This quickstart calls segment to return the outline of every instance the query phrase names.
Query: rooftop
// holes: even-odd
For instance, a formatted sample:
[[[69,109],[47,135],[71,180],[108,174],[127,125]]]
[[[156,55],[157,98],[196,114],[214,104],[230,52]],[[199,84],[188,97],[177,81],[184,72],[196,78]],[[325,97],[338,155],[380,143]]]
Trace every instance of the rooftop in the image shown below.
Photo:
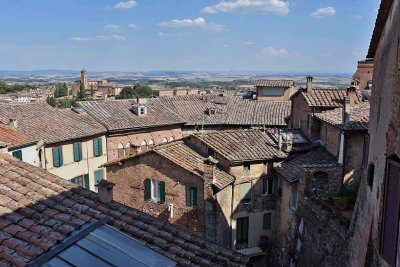
[[[143,116],[138,116],[131,111],[133,104],[137,104],[135,100],[116,100],[94,101],[86,101],[78,102],[77,106],[82,107],[85,111],[99,122],[110,131],[114,131],[139,128],[147,128],[157,126],[180,124],[183,124],[185,121],[167,107],[155,99],[150,99],[143,105],[147,107],[147,114]]]
[[[175,112],[189,125],[196,125],[200,126],[205,125],[247,125],[249,126],[256,125],[260,126],[264,125],[269,126],[286,126],[285,117],[290,115],[291,101],[256,101],[245,99],[239,96],[221,96],[214,94],[208,94],[203,96],[195,95],[182,96],[160,97],[158,101]],[[206,114],[209,108],[215,108],[215,114],[211,115]]]
[[[337,108],[333,110],[326,111],[319,113],[315,114],[315,117],[322,121],[326,122],[334,126],[341,128],[345,130],[368,130],[369,117],[370,111],[370,104],[367,102],[363,102],[350,108],[351,113],[350,114],[350,120],[347,124],[343,125],[343,108]]]
[[[272,88],[281,87],[288,88],[294,86],[294,81],[292,80],[257,80],[255,84],[256,87],[274,87]]]
[[[42,169],[20,161],[6,154],[0,154],[0,251],[0,263],[23,266],[47,252],[54,250],[57,245],[64,244],[78,233],[94,223],[104,220],[106,224],[128,236],[143,245],[161,254],[178,263],[178,266],[244,266],[249,259],[245,256],[203,239],[185,230],[151,216],[145,213],[113,201],[107,204],[101,203],[98,199],[97,193],[89,191],[51,174]]]
[[[21,133],[16,129],[10,126],[2,124],[0,124],[0,142],[2,142],[6,143],[9,148],[12,148],[34,143],[34,142],[30,140],[27,136]]]
[[[314,89],[310,92],[305,92],[303,89],[301,92],[305,98],[310,107],[341,107],[343,104],[343,100],[347,95],[347,93],[345,89]]]
[[[261,160],[269,160],[277,158],[281,158],[282,159],[287,157],[286,153],[280,150],[278,150],[277,145],[267,133],[257,130],[234,130],[230,131],[221,131],[213,133],[203,134],[195,134],[194,136],[199,139],[208,146],[231,162],[239,162]]]
[[[281,163],[279,167],[275,167],[275,171],[280,175],[286,180],[291,183],[298,181],[299,177],[299,172],[300,174],[302,168],[311,168],[322,167],[331,168],[337,166],[337,159],[331,154],[322,148],[318,148],[307,153],[297,156],[293,158],[289,158]]]
[[[18,126],[17,131],[28,137],[29,140],[38,141],[42,139],[47,144],[55,143],[92,136],[99,135],[105,133],[106,129],[86,114],[78,114],[68,109],[57,109],[52,107],[46,103],[36,102],[35,103],[13,104],[0,104],[0,123],[9,125],[10,119],[16,119]]]

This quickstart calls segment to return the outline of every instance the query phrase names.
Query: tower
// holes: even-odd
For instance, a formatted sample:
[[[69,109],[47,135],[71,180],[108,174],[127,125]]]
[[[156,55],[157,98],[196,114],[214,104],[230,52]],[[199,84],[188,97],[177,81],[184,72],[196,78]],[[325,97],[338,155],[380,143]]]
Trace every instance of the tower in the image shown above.
[[[84,68],[81,71],[81,82],[86,90],[88,87],[87,72]]]

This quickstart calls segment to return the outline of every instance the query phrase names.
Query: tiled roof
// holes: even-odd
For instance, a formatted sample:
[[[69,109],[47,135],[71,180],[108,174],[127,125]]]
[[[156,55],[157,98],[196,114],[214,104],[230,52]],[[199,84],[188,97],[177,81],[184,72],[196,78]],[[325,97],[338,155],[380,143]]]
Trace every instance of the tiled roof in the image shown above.
[[[256,101],[250,100],[237,96],[220,96],[213,94],[208,94],[202,96],[196,95],[165,97],[160,97],[159,100],[163,105],[171,109],[190,125],[246,125],[286,126],[285,117],[290,115],[291,101]],[[213,115],[207,115],[207,108],[214,108],[217,112]]]
[[[347,95],[346,90],[344,89],[314,89],[310,92],[301,91],[310,107],[341,107],[343,104],[343,100]]]
[[[228,160],[234,162],[238,162],[260,160],[268,160],[276,158],[285,158],[288,156],[285,152],[278,150],[276,143],[268,135],[268,134],[258,130],[233,130],[231,131],[221,131],[213,133],[203,134],[195,134],[194,136],[223,156]]]
[[[178,165],[195,174],[202,176],[204,172],[204,158],[186,145],[181,141],[175,141],[175,142],[168,144],[157,146],[154,151]],[[229,185],[233,183],[235,179],[229,174],[216,167],[214,175],[215,181],[214,185],[219,189],[222,189]]]
[[[7,144],[9,148],[11,148],[25,145],[30,144],[35,142],[29,140],[29,138],[25,135],[21,133],[14,128],[10,126],[6,125],[0,123],[0,142],[3,142]]]
[[[17,119],[18,128],[17,129],[20,133],[26,135],[30,140],[37,141],[43,139],[44,142],[48,144],[98,135],[106,132],[106,129],[86,114],[78,114],[68,109],[57,109],[52,107],[45,103],[36,102],[38,103],[10,104],[0,104],[0,122],[4,124],[8,124],[11,118]]]
[[[281,163],[280,166],[274,168],[276,172],[289,182],[291,183],[296,181],[299,179],[299,175],[302,168],[313,168],[322,167],[331,168],[337,166],[337,159],[331,154],[323,149],[319,148],[298,156],[294,158],[289,158]]]
[[[342,128],[345,130],[368,130],[368,126],[370,109],[370,104],[367,102],[363,102],[356,105],[350,109],[351,113],[350,114],[350,120],[347,124],[343,125],[343,108],[339,108],[315,114],[315,117],[332,125],[338,127]]]
[[[148,247],[178,262],[178,266],[244,266],[249,259],[245,256],[203,239],[187,231],[137,210],[116,202],[104,204],[99,201],[97,193],[82,188],[49,173],[44,170],[20,161],[5,154],[0,154],[0,264],[24,266],[29,262],[48,251],[91,223],[95,222],[107,216],[111,218],[107,223],[116,229],[134,238]]]
[[[274,88],[278,87],[282,87],[286,88],[294,86],[294,81],[292,80],[257,80],[255,84],[256,87],[274,87]]]
[[[103,125],[110,131],[131,129],[140,128],[146,128],[156,126],[179,124],[183,124],[184,122],[180,117],[155,99],[151,99],[143,105],[147,107],[147,114],[142,116],[138,116],[131,111],[131,106],[137,102],[134,100],[116,100],[94,101],[88,101],[78,102],[77,105],[81,107],[90,115]]]

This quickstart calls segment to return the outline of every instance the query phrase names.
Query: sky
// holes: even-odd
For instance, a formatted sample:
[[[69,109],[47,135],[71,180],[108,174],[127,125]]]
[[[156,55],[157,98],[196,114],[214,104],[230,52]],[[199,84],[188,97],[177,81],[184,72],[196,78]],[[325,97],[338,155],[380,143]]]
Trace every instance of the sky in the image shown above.
[[[380,1],[374,0],[201,0],[55,0],[0,0],[0,70],[33,70],[46,69],[79,70],[84,66],[88,71],[149,71],[162,70],[197,71],[255,71],[278,72],[316,72],[349,73],[354,72],[358,60],[365,58],[371,37]]]

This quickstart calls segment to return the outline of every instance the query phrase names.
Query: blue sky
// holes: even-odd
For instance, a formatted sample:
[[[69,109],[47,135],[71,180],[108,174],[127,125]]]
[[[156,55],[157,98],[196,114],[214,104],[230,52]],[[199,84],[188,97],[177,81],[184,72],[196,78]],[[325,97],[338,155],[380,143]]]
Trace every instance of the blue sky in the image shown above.
[[[0,69],[8,70],[61,69],[79,70],[84,66],[90,71],[107,71],[188,70],[217,71],[248,70],[286,72],[353,72],[356,66],[356,61],[365,58],[379,5],[379,0],[224,0],[122,0],[0,0]]]

